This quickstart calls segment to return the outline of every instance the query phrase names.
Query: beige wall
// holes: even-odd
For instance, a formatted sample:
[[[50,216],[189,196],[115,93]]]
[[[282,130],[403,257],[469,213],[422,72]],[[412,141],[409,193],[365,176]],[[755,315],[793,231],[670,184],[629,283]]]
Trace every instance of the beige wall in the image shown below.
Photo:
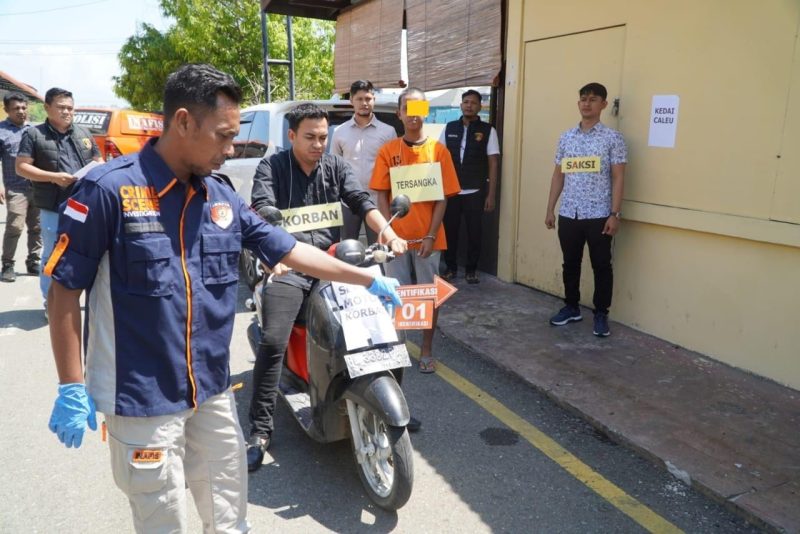
[[[615,272],[613,318],[642,330],[800,389],[800,41],[800,3],[795,0],[704,0],[677,0],[664,4],[618,0],[599,3],[586,0],[509,0],[502,204],[498,275],[561,296],[560,255],[555,233],[543,226],[554,148],[560,133],[577,123],[577,89],[584,83],[597,80],[609,86],[609,99],[621,98],[619,118],[605,113],[602,121],[623,131],[629,150],[622,229],[614,244]],[[675,148],[654,148],[647,145],[651,99],[654,94],[679,94],[680,108]],[[584,263],[583,303],[591,304],[591,270]]]

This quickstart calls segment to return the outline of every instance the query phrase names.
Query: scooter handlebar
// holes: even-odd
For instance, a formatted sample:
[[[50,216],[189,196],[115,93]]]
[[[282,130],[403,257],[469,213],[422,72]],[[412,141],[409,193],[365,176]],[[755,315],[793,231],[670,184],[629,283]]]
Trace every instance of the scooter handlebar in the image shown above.
[[[393,251],[386,246],[378,243],[374,243],[367,248],[365,255],[365,264],[369,264],[373,263],[380,264],[386,263],[396,257]]]

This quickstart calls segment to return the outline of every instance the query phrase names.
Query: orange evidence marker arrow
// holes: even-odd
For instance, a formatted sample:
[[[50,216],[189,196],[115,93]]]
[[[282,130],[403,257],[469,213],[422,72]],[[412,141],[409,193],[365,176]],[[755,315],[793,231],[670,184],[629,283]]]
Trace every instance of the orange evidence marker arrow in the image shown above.
[[[410,299],[433,299],[435,307],[438,307],[452,296],[458,289],[437,275],[435,275],[433,284],[424,284],[400,286],[397,290],[401,300]]]

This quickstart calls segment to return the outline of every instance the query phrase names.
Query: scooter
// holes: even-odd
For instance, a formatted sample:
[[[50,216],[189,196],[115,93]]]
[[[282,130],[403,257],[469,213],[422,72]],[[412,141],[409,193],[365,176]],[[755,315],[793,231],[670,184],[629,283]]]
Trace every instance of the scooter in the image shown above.
[[[381,304],[364,289],[319,279],[312,287],[307,301],[304,320],[294,323],[282,370],[279,392],[303,430],[316,441],[326,443],[350,438],[361,481],[371,500],[380,507],[392,511],[401,508],[409,499],[413,484],[413,454],[407,426],[410,419],[409,408],[400,386],[404,368],[411,365],[403,334],[395,331],[388,315],[378,322],[377,332],[373,314],[385,313]],[[334,256],[347,263],[379,269],[379,265],[394,258],[392,252],[379,242],[385,228],[379,234],[378,242],[367,247],[357,240],[345,240],[335,245]],[[257,353],[263,319],[262,310],[265,285],[271,281],[263,276],[246,305],[258,316],[248,329],[248,337],[253,353]],[[405,216],[411,206],[408,198],[401,195],[393,199],[388,227],[394,219]],[[275,226],[282,220],[281,212],[273,207],[260,210],[260,215]],[[365,318],[373,319],[371,335],[360,343],[355,342]],[[372,307],[354,307],[353,302],[375,299]]]

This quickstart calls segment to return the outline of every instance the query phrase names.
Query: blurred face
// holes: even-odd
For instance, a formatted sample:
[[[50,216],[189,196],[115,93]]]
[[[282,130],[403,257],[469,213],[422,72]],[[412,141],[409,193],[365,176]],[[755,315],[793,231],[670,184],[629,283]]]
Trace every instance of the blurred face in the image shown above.
[[[604,110],[608,102],[601,97],[590,93],[588,94],[580,95],[580,98],[578,102],[578,106],[582,119],[587,120],[599,120],[602,110]]]
[[[192,174],[199,176],[205,176],[220,168],[227,158],[233,155],[233,141],[239,131],[240,115],[238,104],[226,96],[221,94],[217,96],[216,109],[212,111],[208,111],[198,120],[191,114],[187,112],[183,119],[186,123],[185,163]],[[176,115],[180,113],[186,110],[179,110]]]
[[[48,121],[56,129],[63,132],[71,126],[73,120],[74,102],[71,97],[62,96],[54,98],[50,104],[45,103],[44,107],[47,114]]]
[[[27,106],[27,102],[15,100],[11,100],[7,105],[4,105],[4,109],[10,121],[17,126],[21,126],[26,122],[28,117]]]
[[[374,94],[367,91],[359,91],[352,95],[350,101],[353,106],[355,114],[361,117],[367,118],[371,116],[374,110],[375,102]]]
[[[408,101],[424,100],[424,94],[411,93],[407,95],[402,99],[400,108],[398,111],[398,116],[403,123],[406,133],[418,133],[423,129],[424,117],[414,116],[409,116],[407,113],[407,105]]]
[[[482,108],[480,99],[476,96],[471,94],[464,97],[460,106],[461,108],[462,114],[466,119],[470,120],[478,116],[478,114]]]
[[[328,121],[324,118],[315,119],[311,118],[301,120],[296,131],[289,129],[288,136],[292,144],[293,153],[298,162],[306,166],[312,167],[316,165],[321,158],[325,150],[328,136]]]

